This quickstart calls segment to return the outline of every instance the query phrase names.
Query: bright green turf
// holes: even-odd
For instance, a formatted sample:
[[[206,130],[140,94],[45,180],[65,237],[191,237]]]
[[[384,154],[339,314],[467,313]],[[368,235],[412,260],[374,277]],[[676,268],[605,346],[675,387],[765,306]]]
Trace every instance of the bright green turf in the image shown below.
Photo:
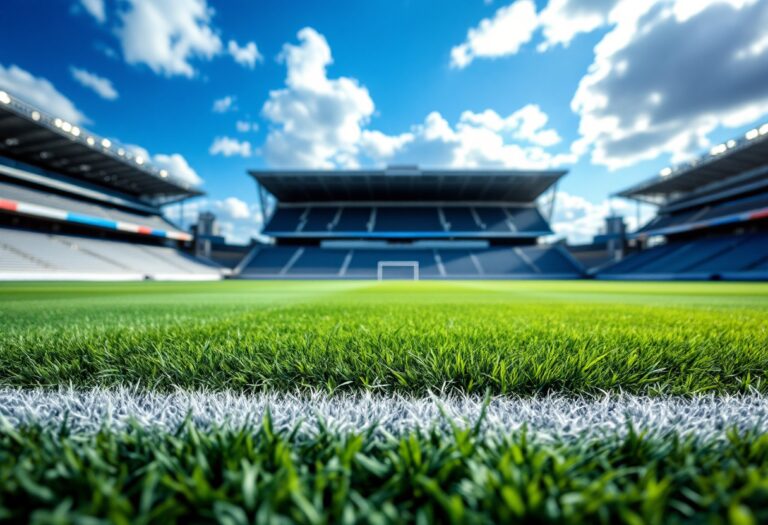
[[[768,393],[768,284],[690,283],[524,282],[381,283],[364,282],[229,282],[218,283],[0,284],[0,384],[21,386],[73,384],[81,386],[139,384],[152,388],[184,387],[240,390],[316,388],[330,391],[360,389],[421,393],[447,385],[460,391],[528,394],[547,391],[581,393],[615,390],[652,393],[739,392],[752,388]]]
[[[480,438],[470,430],[457,430],[454,435],[414,434],[398,439],[372,439],[367,435],[321,433],[316,437],[299,437],[274,432],[267,426],[259,431],[199,431],[190,426],[171,436],[136,428],[129,431],[70,436],[65,432],[0,428],[0,521],[18,523],[149,524],[197,523],[248,524],[460,523],[479,524],[519,523],[652,525],[666,523],[753,525],[768,522],[768,436],[730,434],[727,441],[648,437],[631,433],[626,437],[548,443],[520,434]]]

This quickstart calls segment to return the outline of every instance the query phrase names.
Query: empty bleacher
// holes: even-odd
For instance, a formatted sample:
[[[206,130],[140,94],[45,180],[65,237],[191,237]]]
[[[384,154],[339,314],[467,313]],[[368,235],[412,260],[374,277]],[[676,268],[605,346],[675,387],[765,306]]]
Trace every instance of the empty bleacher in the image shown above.
[[[381,236],[387,234],[427,234],[447,237],[458,234],[481,236],[487,234],[511,237],[550,233],[549,226],[536,207],[468,206],[297,206],[282,207],[277,208],[264,229],[265,234],[281,237],[287,236],[298,237],[307,234],[354,236],[364,235]]]
[[[0,276],[4,279],[31,279],[60,280],[77,279],[122,280],[152,278],[157,279],[179,279],[198,280],[217,279],[221,277],[221,271],[217,265],[196,259],[176,249],[163,246],[136,244],[81,236],[53,234],[6,228],[0,228]]]
[[[768,274],[762,266],[768,261],[768,233],[761,232],[738,235],[721,235],[685,241],[672,241],[629,256],[599,273],[598,277],[608,279],[669,279],[756,278],[767,278]]]
[[[93,203],[82,199],[78,199],[73,196],[62,195],[48,191],[33,188],[0,180],[0,199],[4,199],[28,203],[99,218],[125,222],[162,230],[177,230],[177,228],[159,215],[151,214]]]
[[[565,174],[561,171],[471,170],[423,170],[410,166],[379,170],[341,171],[251,171],[263,191],[268,191],[277,201],[277,206],[261,232],[274,239],[274,244],[256,247],[234,271],[240,278],[339,279],[415,278],[424,279],[477,279],[580,278],[584,269],[559,246],[538,246],[535,239],[553,232],[536,205],[537,198]]]
[[[329,248],[312,247],[263,246],[256,249],[240,271],[239,276],[246,278],[312,278],[377,279],[379,262],[418,263],[419,279],[524,278],[576,278],[581,276],[583,269],[559,246],[532,246],[482,249],[436,248]],[[414,271],[409,268],[404,270],[387,269],[387,274],[403,275],[410,279]]]

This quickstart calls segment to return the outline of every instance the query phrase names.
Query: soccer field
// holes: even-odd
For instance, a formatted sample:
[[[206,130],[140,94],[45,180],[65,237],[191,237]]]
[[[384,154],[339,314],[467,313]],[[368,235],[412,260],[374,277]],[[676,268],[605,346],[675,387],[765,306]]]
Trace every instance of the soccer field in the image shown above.
[[[0,288],[0,516],[16,519],[33,509],[39,523],[94,517],[113,522],[183,522],[192,513],[217,522],[383,523],[414,522],[498,523],[519,520],[559,523],[760,523],[768,520],[768,284],[753,283],[463,282],[225,282],[211,283],[4,283]]]
[[[376,391],[422,394],[435,389],[484,394],[594,393],[609,390],[651,394],[734,393],[768,389],[763,375],[768,358],[768,284],[679,283],[529,282],[374,283],[368,282],[227,282],[217,283],[34,284],[0,285],[0,381],[7,386],[104,386],[135,385],[166,390],[178,387],[249,392],[269,390]]]

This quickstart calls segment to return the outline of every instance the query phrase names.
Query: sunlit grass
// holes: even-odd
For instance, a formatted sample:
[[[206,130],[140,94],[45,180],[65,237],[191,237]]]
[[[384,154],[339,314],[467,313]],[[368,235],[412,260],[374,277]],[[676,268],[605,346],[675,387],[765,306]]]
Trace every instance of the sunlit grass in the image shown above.
[[[500,282],[409,283],[331,282],[146,283],[100,284],[7,284],[0,286],[0,384],[20,386],[112,386],[128,384],[167,390],[178,387],[244,391],[314,389],[332,392],[364,389],[420,394],[443,387],[463,392],[504,394],[625,392],[683,394],[710,392],[768,391],[768,285],[712,283]]]

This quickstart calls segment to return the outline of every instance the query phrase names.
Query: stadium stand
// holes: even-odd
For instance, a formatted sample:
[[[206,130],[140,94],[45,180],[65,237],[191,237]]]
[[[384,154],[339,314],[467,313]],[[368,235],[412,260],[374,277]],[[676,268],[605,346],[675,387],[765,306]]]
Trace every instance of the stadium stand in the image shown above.
[[[240,278],[297,278],[356,279],[399,278],[440,279],[579,278],[584,270],[561,246],[537,245],[538,238],[553,233],[535,202],[538,197],[557,182],[564,172],[478,171],[425,171],[410,166],[376,171],[252,171],[263,201],[274,199],[277,203],[262,233],[274,239],[275,245],[257,245],[235,271]]]
[[[621,192],[617,196],[659,205],[657,216],[629,237],[644,248],[597,272],[597,277],[605,279],[697,279],[768,280],[768,124],[748,132],[742,139],[729,141],[713,148],[708,155],[675,170],[666,169],[657,177]]]
[[[181,201],[202,193],[165,170],[154,167],[149,161],[121,146],[35,108],[6,92],[0,92],[0,280],[135,280],[141,279],[194,280],[221,279],[222,267],[208,260],[191,256],[183,251],[191,247],[192,236],[164,218],[161,211],[163,205]]]

